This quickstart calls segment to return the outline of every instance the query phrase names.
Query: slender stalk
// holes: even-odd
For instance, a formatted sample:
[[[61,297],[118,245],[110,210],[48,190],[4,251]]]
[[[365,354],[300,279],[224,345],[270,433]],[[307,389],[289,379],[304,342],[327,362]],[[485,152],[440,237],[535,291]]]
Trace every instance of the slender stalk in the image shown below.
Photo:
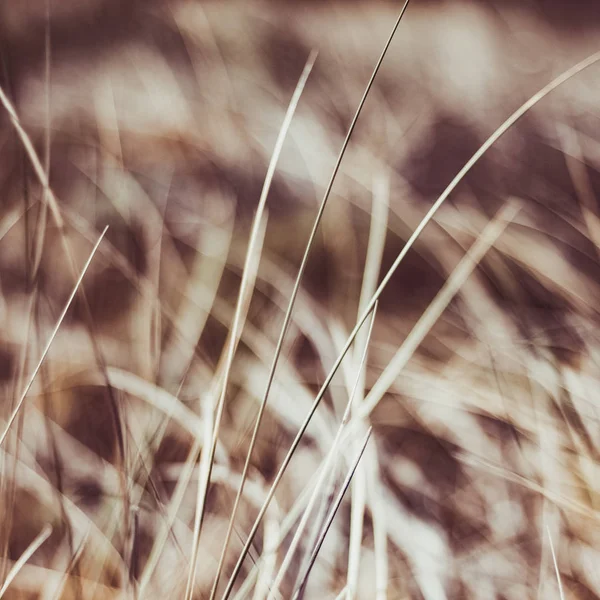
[[[43,362],[47,355],[54,340],[71,305],[95,254],[109,226],[106,226],[96,243],[89,257],[86,262],[80,275],[57,322],[37,364],[20,396],[18,401],[0,437],[0,447],[1,447],[8,433],[18,414]]]
[[[360,101],[341,148],[335,165],[314,222],[305,250],[292,292],[276,348],[275,353],[269,374],[265,391],[258,413],[246,461],[245,470],[249,463],[257,437],[269,394],[274,378],[276,368],[290,321],[295,302],[306,267],[311,250],[328,200],[352,134],[372,86],[407,8],[410,0],[405,0],[404,4],[385,44]],[[227,600],[232,590],[235,580],[250,546],[252,539],[256,532],[253,528],[249,541],[244,548],[228,584],[223,599]],[[216,586],[212,586],[211,600],[214,600]],[[263,511],[261,511],[260,517],[262,520]],[[269,496],[267,503],[271,501]],[[371,306],[369,312],[374,308]]]

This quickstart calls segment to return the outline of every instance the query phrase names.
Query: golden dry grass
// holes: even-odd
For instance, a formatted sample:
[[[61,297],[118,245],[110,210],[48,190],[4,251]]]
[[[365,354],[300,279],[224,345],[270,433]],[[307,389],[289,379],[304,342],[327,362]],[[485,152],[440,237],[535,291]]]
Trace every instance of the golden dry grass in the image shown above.
[[[485,7],[457,3],[441,8],[377,4],[293,5],[180,2],[122,6],[98,0],[69,8],[35,3],[3,13],[4,71],[1,81],[0,266],[4,416],[0,438],[0,501],[5,517],[0,533],[0,597],[11,598],[339,598],[595,598],[599,595],[598,438],[595,393],[598,383],[598,123],[596,79],[600,57],[594,36],[582,27],[576,36],[517,8],[502,9],[503,29]]]

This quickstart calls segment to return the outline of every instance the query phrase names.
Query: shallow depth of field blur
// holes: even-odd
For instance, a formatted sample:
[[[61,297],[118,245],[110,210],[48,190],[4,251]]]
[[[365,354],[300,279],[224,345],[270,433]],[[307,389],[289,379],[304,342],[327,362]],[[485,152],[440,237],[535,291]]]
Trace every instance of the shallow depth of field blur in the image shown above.
[[[194,599],[209,599],[252,434],[303,252],[346,133],[402,3],[376,1],[25,0],[0,3],[0,431],[0,597],[15,599],[185,598],[193,555],[198,555],[190,589]],[[381,293],[369,337],[369,316],[328,388],[276,491],[229,597],[289,600],[300,585],[328,513],[371,425],[372,435],[307,579],[305,599],[600,599],[600,346],[598,300],[600,293],[600,60],[558,86],[503,135],[468,172],[415,242]],[[308,258],[257,439],[215,597],[222,598],[250,529],[311,405],[373,294],[425,214],[475,152],[513,112],[557,76],[600,49],[600,10],[593,0],[412,0],[389,48],[345,153]],[[251,232],[267,170],[292,97],[312,50],[318,51],[284,142],[242,283]],[[223,391],[223,412],[196,554],[194,527],[202,467]],[[53,331],[104,227],[109,226],[58,329]],[[350,399],[350,418],[335,439]]]

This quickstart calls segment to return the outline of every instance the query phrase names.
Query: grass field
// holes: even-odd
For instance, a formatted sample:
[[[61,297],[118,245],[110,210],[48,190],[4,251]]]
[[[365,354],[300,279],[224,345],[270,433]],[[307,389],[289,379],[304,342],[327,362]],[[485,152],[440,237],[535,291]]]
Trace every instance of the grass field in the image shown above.
[[[592,4],[575,1],[565,13],[559,3],[381,2],[57,2],[37,1],[0,7],[0,386],[4,400],[0,425],[0,597],[58,599],[388,599],[600,598],[598,359],[600,133],[598,104],[600,49]]]

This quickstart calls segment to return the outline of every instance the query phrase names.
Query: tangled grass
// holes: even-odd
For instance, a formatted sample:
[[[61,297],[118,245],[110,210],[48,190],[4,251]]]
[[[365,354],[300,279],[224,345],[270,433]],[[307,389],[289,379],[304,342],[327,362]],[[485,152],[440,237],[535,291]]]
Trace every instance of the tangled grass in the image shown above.
[[[404,30],[419,33],[422,21],[403,21],[408,2],[402,7],[354,113],[338,115],[344,130],[338,152],[316,154],[318,113],[345,104],[327,95],[330,58],[308,52],[297,85],[272,92],[290,102],[280,116],[266,110],[242,136],[235,128],[270,96],[264,90],[246,98],[237,86],[251,57],[229,7],[219,8],[226,24],[211,30],[210,8],[188,2],[173,7],[167,27],[177,31],[204,98],[199,125],[181,72],[134,44],[126,55],[153,66],[140,74],[142,94],[109,51],[91,90],[52,60],[52,28],[47,14],[41,78],[25,78],[15,94],[0,88],[7,160],[1,176],[5,199],[0,223],[5,418],[0,439],[3,559],[0,598],[257,598],[464,598],[598,598],[598,431],[594,393],[598,383],[597,289],[598,285],[597,148],[587,95],[578,109],[579,93],[564,93],[541,120],[553,125],[563,172],[540,177],[533,168],[518,172],[518,185],[498,185],[494,196],[470,178],[496,148],[501,171],[515,166],[515,138],[504,148],[501,143],[549,99],[599,67],[597,51],[543,85],[472,151],[426,207],[431,172],[412,182],[390,164],[388,135],[411,132],[382,109],[383,130],[369,111],[371,94],[387,105],[377,78]],[[245,149],[270,147],[271,157],[260,189],[236,170]],[[321,198],[317,208],[298,201],[311,179]],[[207,40],[207,54],[194,53],[195,35]],[[154,109],[128,113],[139,96]],[[204,59],[228,75],[217,84]],[[263,123],[272,119],[282,122],[276,138]],[[405,162],[418,174],[424,157]],[[68,99],[73,88],[93,102]],[[231,99],[231,108],[218,112],[224,97]],[[362,118],[375,126],[365,134]]]

